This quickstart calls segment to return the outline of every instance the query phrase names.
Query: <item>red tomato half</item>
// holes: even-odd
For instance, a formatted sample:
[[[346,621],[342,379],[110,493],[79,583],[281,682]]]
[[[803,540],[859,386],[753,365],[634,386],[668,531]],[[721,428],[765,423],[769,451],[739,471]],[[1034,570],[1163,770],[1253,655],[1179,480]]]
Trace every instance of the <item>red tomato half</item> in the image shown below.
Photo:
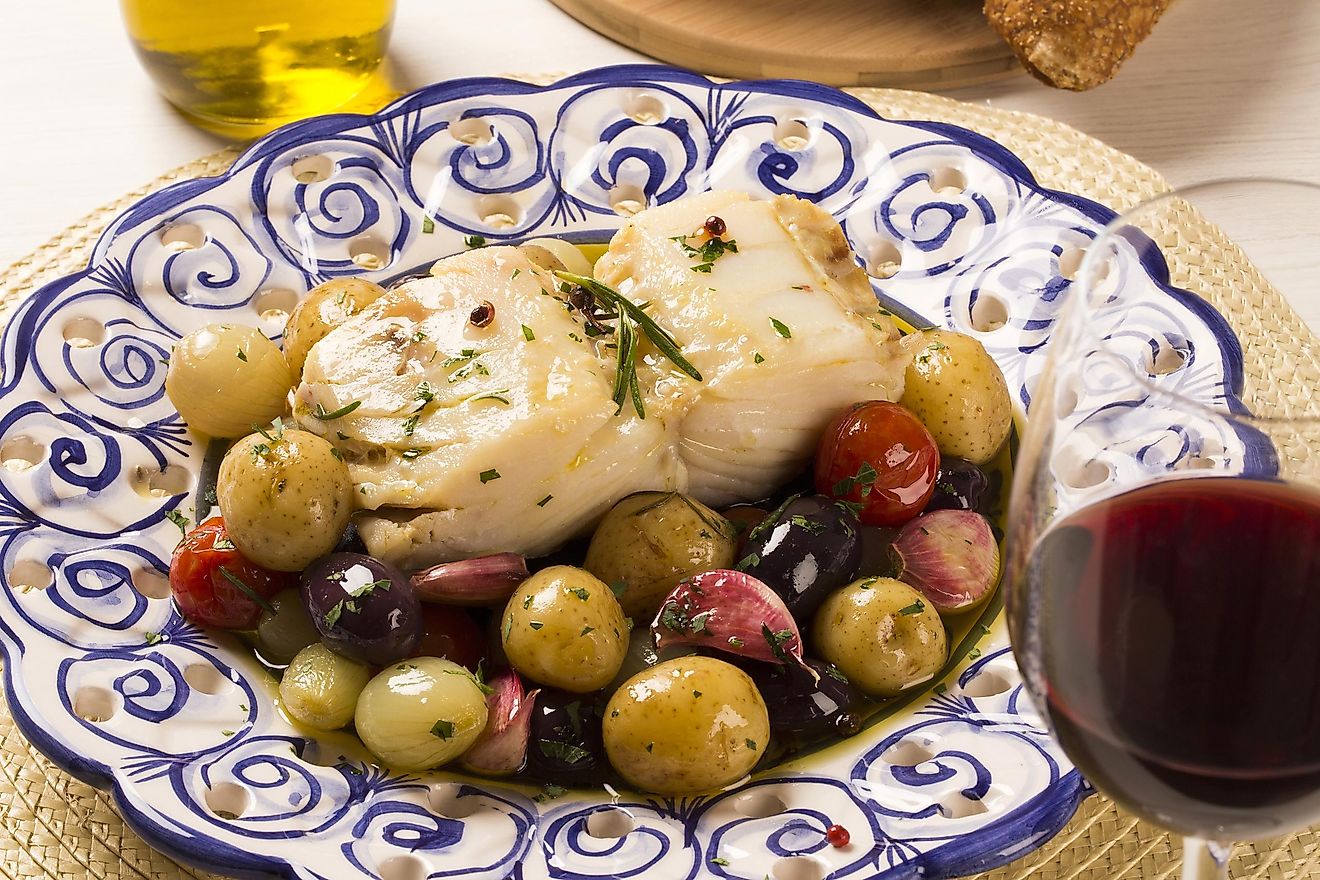
[[[176,604],[187,619],[201,626],[228,629],[253,629],[264,609],[254,595],[265,601],[279,592],[297,585],[297,573],[274,572],[256,565],[245,558],[229,539],[222,519],[218,516],[210,518],[188,533],[175,550],[170,565],[169,580]]]
[[[922,511],[934,491],[940,459],[934,439],[917,417],[897,404],[881,401],[858,403],[834,419],[827,428],[818,451],[815,469],[815,484],[817,492],[859,505],[861,523],[872,526],[895,526],[910,520]]]
[[[423,635],[414,656],[442,657],[474,671],[485,656],[486,636],[467,611],[458,607],[423,603],[422,608]]]

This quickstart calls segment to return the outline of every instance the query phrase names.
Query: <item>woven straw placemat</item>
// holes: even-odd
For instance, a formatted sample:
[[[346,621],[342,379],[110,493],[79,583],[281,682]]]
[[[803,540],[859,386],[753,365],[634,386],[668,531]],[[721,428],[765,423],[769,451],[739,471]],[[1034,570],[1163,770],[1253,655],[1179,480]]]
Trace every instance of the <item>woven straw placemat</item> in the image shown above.
[[[22,738],[7,713],[0,712],[0,878],[83,878],[172,880],[212,876],[180,865],[152,849],[123,824],[109,796],[57,770]],[[1169,188],[1150,167],[1063,124],[1029,114],[967,104],[923,93],[875,89],[852,90],[888,118],[944,121],[979,131],[1013,150],[1045,186],[1083,195],[1121,211]],[[1185,216],[1171,218],[1169,234],[1161,239],[1175,284],[1205,294],[1233,323],[1248,350],[1247,401],[1277,399],[1320,384],[1313,351],[1304,357],[1297,348],[1272,345],[1288,310],[1245,261],[1223,258],[1233,246],[1203,221]],[[1122,813],[1100,796],[1085,800],[1073,821],[1044,847],[1014,863],[981,876],[983,880],[1115,880],[1122,878],[1162,880],[1179,870],[1178,843],[1159,829]],[[112,218],[144,194],[179,180],[219,173],[237,156],[237,150],[226,149],[174,170],[77,221],[0,275],[0,312],[7,311],[20,296],[85,265],[97,236]],[[1313,830],[1284,839],[1239,848],[1231,866],[1233,876],[1242,880],[1305,878],[1320,871],[1320,839]],[[1302,324],[1296,324],[1294,341],[1309,335]],[[1286,388],[1275,383],[1299,376],[1305,378]],[[555,76],[522,78],[547,83]]]

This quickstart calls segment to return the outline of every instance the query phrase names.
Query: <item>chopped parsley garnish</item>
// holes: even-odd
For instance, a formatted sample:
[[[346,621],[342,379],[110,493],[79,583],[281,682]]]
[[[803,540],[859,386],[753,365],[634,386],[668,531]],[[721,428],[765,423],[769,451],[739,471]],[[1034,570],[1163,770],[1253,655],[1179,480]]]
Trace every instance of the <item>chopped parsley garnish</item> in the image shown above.
[[[755,364],[759,365],[765,361],[765,358],[758,352],[754,352],[753,360]]]
[[[549,494],[536,503],[538,507],[543,507],[547,504],[555,497],[551,494]]]
[[[826,524],[821,522],[808,519],[804,516],[798,515],[794,515],[790,517],[790,522],[794,525],[807,531],[814,535],[819,534],[825,530]]]
[[[731,647],[740,648],[745,644],[743,640],[735,636],[731,636],[726,640]]]
[[[763,623],[761,630],[763,636],[770,648],[772,655],[782,662],[788,662],[788,656],[783,647],[786,642],[794,638],[792,630],[781,630],[777,632],[771,631],[768,625]]]
[[[480,482],[484,484],[494,480],[500,479],[501,475],[497,469],[491,469],[480,472],[479,476]]]
[[[157,632],[149,631],[145,633],[145,643],[149,646],[153,646],[161,642],[166,641],[166,638]]]
[[[580,587],[569,589],[567,592],[575,596],[583,601],[587,601],[590,597],[590,592],[585,588]]]
[[[968,655],[968,659],[973,660],[979,659],[982,655],[981,649],[977,648],[973,648]]]
[[[585,636],[594,631],[595,628],[589,625],[584,626],[580,633],[580,637]]]
[[[941,682],[935,686],[934,691],[935,695],[942,695],[946,693],[948,688],[945,683]]]
[[[758,747],[756,742],[748,737],[745,741],[746,746],[751,750],[756,751]]]
[[[570,764],[577,764],[590,756],[590,752],[573,744],[553,740],[539,739],[538,746],[542,754],[548,758]]]
[[[239,360],[244,362],[248,362],[248,357],[246,352],[241,349],[237,349],[236,355]]]
[[[402,459],[411,461],[430,451],[430,447],[415,447],[404,450],[401,454]]]
[[[489,400],[498,402],[507,406],[512,404],[506,395],[510,393],[510,389],[502,389],[478,394],[468,398],[469,403],[484,400]]]
[[[502,637],[506,642],[509,638],[511,633],[513,621],[513,614],[508,614],[502,628]]]
[[[406,436],[412,436],[420,420],[420,413],[416,413],[405,420],[403,424],[403,431]]]
[[[569,791],[565,787],[550,783],[546,783],[543,787],[541,792],[533,798],[538,803],[544,803],[561,797]]]
[[[694,699],[698,699],[702,697],[702,692],[694,689],[692,692]]]
[[[528,609],[532,603],[534,599],[534,595],[528,594],[524,599],[522,606],[524,610]]]
[[[860,581],[858,585],[860,589],[870,589],[879,581],[879,576],[871,576]]]
[[[177,510],[168,510],[165,515],[181,532],[186,535],[190,520]]]
[[[521,326],[522,333],[526,341],[534,341],[536,337],[534,331],[525,324]]]
[[[340,408],[330,412],[325,411],[321,404],[318,403],[312,415],[319,420],[323,421],[327,421],[341,418],[353,412],[361,406],[362,401],[356,400]]]
[[[413,400],[422,402],[424,405],[433,401],[435,396],[433,388],[428,381],[424,380],[415,387]]]
[[[229,538],[225,537],[215,541],[213,545],[213,549],[220,550],[227,550],[236,549],[236,545]]]
[[[908,616],[918,614],[925,610],[925,604],[921,600],[917,600],[911,604],[900,609],[897,613],[901,616]]]
[[[753,552],[748,554],[735,565],[735,569],[741,571],[745,571],[760,564],[761,558],[758,554]]]
[[[704,241],[698,248],[687,243],[688,236],[673,236],[671,240],[678,243],[688,257],[698,260],[698,264],[691,267],[692,271],[705,274],[712,272],[713,263],[727,253],[738,253],[738,246],[736,240],[713,236]]]
[[[786,339],[791,338],[792,334],[790,328],[780,320],[774,317],[770,317],[769,320],[778,335]]]
[[[721,857],[715,857],[710,859],[709,858],[709,863],[714,865],[721,866],[727,866],[730,864],[729,860]]]
[[[428,337],[425,331],[419,329],[414,332],[410,340],[414,343],[419,343],[423,341]]]
[[[448,740],[452,738],[454,734],[454,724],[450,721],[441,719],[436,721],[430,731],[432,735],[443,740]]]
[[[863,461],[854,475],[842,479],[835,483],[833,488],[835,496],[848,494],[855,488],[859,488],[862,499],[870,495],[878,477],[878,473],[869,461]]]
[[[424,216],[422,223],[422,234],[433,234],[435,227],[434,220],[429,216]]]
[[[236,731],[232,730],[220,730],[221,734],[226,737],[231,737],[235,735]]]
[[[464,237],[463,241],[466,247],[473,249],[480,248],[486,246],[487,242],[485,237],[478,234],[472,234]]]
[[[540,630],[544,625],[543,621],[529,621],[529,627],[534,630]]]
[[[824,670],[825,674],[836,680],[846,684],[849,683],[849,679],[837,667],[832,664],[824,666]]]
[[[653,752],[654,743],[653,741],[647,743],[646,747],[646,751],[649,753]]]

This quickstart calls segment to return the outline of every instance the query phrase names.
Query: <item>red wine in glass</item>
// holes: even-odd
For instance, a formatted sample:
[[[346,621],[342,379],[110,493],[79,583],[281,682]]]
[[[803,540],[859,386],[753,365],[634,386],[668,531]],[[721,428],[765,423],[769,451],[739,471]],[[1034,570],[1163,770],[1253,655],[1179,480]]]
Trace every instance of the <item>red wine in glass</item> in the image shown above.
[[[1255,838],[1298,827],[1320,815],[1320,492],[1288,483],[1208,476],[1156,481],[1094,503],[1055,521],[1036,543],[1022,586],[1032,614],[1030,649],[1044,685],[1045,706],[1057,737],[1085,775],[1129,810],[1179,832],[1236,839]]]

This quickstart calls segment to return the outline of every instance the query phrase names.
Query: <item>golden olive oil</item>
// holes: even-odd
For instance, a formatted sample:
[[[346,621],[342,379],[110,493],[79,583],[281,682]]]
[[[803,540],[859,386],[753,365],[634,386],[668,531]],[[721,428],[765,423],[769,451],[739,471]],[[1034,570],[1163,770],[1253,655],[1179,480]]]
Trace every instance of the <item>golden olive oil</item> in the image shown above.
[[[385,52],[393,16],[394,0],[120,0],[126,25],[140,60],[166,99],[203,127],[236,137],[259,134],[286,122],[340,109],[369,88]]]

